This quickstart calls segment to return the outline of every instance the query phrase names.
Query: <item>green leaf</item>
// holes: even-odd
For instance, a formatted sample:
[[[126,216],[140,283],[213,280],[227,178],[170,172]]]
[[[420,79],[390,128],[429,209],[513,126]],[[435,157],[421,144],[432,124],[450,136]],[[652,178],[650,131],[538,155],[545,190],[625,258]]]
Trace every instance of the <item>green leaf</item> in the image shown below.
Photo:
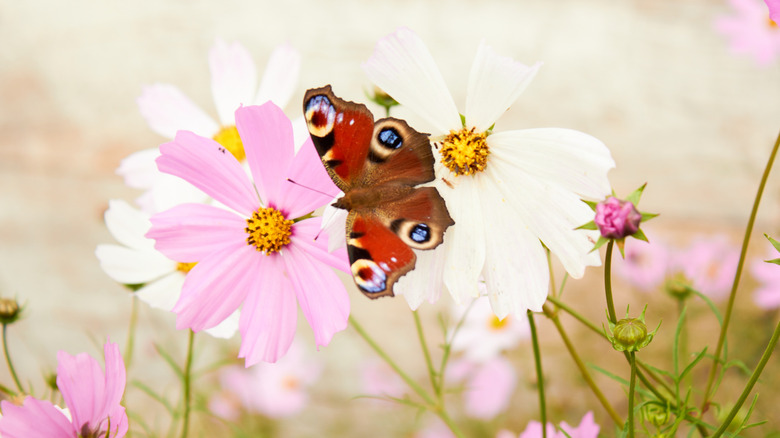
[[[626,200],[633,203],[635,207],[639,202],[643,192],[647,184],[648,183],[644,183],[644,184],[627,196]]]
[[[627,387],[629,386],[629,381],[610,372],[593,364],[587,364],[588,367],[618,382]],[[636,391],[644,397],[648,399],[654,399],[655,397],[653,393],[637,385]]]
[[[682,381],[687,374],[692,371],[696,364],[702,360],[706,355],[707,347],[705,347],[694,359],[691,363],[689,363],[680,375],[679,377],[679,381]]]
[[[183,372],[175,361],[168,353],[163,350],[161,346],[155,343],[154,346],[157,351],[176,374],[180,380],[184,378]]]
[[[175,415],[175,408],[166,400],[161,396],[157,394],[154,390],[139,381],[134,381],[130,384],[139,389],[153,399],[157,401],[165,407],[166,409],[172,416]]]
[[[673,368],[675,377],[675,382],[679,384],[679,342],[684,325],[686,315],[687,311],[687,306],[683,306],[678,319],[673,340],[672,353]]]

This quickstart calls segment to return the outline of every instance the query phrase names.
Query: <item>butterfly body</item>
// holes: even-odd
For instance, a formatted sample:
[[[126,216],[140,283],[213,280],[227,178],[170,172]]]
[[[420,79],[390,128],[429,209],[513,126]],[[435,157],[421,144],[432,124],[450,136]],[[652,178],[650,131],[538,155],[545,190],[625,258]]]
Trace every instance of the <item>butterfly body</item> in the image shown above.
[[[304,98],[304,111],[311,137],[324,165],[334,182],[345,194],[332,205],[348,211],[346,226],[347,249],[354,279],[360,290],[369,297],[393,296],[392,286],[398,278],[414,268],[416,257],[412,249],[432,249],[442,243],[444,232],[454,222],[447,211],[444,201],[434,187],[415,187],[435,179],[433,168],[434,160],[427,136],[416,131],[401,119],[385,118],[374,122],[372,114],[364,105],[342,100],[332,93],[330,86],[321,88],[308,90]]]

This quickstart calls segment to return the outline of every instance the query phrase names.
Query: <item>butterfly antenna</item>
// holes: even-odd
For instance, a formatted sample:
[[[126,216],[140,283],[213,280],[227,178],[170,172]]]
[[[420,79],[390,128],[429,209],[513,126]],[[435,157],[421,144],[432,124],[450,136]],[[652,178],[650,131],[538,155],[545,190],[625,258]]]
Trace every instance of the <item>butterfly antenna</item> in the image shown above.
[[[331,199],[336,197],[338,195],[333,195],[316,189],[299,183],[287,177],[287,181],[291,183],[296,185],[326,196],[330,197]]]

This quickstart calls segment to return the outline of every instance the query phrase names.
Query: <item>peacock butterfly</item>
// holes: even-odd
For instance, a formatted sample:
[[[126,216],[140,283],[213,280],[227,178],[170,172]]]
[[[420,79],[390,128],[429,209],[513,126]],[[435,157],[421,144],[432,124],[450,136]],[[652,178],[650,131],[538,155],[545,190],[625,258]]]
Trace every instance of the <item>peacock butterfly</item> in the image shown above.
[[[416,257],[412,249],[429,250],[441,245],[446,229],[454,223],[448,212],[443,199],[435,187],[414,187],[434,180],[434,159],[428,137],[414,130],[402,119],[384,118],[374,122],[373,116],[365,105],[347,101],[335,96],[329,86],[307,90],[304,98],[303,109],[311,137],[325,167],[334,182],[345,194],[332,205],[348,211],[346,223],[347,250],[355,283],[364,294],[372,299],[384,296],[393,296],[393,285],[397,280],[415,267]]]

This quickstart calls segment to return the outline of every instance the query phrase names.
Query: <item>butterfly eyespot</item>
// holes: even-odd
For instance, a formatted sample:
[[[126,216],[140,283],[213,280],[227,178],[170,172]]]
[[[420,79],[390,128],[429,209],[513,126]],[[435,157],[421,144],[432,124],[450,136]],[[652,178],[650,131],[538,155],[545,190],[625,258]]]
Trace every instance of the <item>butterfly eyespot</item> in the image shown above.
[[[336,109],[325,95],[317,95],[308,100],[305,107],[305,116],[310,132],[318,137],[324,137],[332,131],[336,117]]]
[[[409,237],[414,241],[418,243],[423,243],[427,242],[431,239],[431,235],[430,228],[425,224],[421,223],[414,226],[410,232]]]
[[[360,289],[367,293],[378,293],[386,290],[386,285],[387,275],[379,265],[372,260],[368,259],[356,259],[351,266],[352,273],[356,283]]]
[[[381,145],[387,148],[392,149],[398,149],[403,145],[403,141],[401,135],[393,128],[385,128],[380,131],[378,135],[378,139]]]

